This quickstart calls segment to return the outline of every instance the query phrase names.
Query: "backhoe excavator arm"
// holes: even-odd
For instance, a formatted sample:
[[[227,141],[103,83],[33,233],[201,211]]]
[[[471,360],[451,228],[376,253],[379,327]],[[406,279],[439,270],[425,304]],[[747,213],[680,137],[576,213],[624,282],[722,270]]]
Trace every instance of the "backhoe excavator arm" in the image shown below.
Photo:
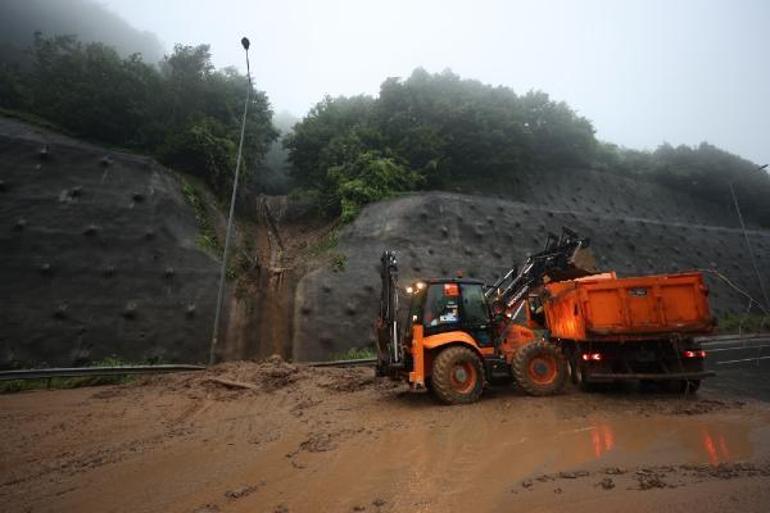
[[[376,325],[378,350],[378,358],[377,367],[378,375],[385,375],[388,370],[403,365],[403,351],[398,336],[398,263],[395,251],[385,251],[381,258],[381,287],[380,310]]]

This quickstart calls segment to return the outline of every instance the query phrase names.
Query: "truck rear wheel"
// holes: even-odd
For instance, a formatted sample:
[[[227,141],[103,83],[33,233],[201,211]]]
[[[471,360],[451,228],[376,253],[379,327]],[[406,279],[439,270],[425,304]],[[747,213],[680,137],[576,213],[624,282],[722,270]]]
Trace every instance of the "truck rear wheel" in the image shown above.
[[[553,344],[543,341],[539,341],[525,345],[517,351],[512,363],[512,371],[517,383],[527,393],[534,396],[541,396],[557,394],[563,390],[567,376],[567,362],[560,348]]]
[[[578,386],[581,391],[591,393],[602,391],[602,383],[596,383],[585,381],[585,364],[581,363],[574,359],[572,366],[573,378],[572,380],[574,384]]]
[[[432,374],[430,378],[432,392],[440,401],[446,404],[465,404],[475,402],[480,396],[483,390],[484,374],[482,363],[477,354],[469,348],[460,346],[452,346],[441,351],[435,358],[433,363]]]
[[[677,380],[668,382],[668,391],[674,393],[690,394],[694,394],[700,388],[701,380]]]

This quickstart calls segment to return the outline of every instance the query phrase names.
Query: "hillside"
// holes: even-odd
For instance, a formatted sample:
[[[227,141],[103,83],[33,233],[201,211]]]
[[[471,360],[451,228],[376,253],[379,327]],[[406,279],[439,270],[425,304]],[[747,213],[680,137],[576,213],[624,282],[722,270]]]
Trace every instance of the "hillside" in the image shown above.
[[[730,228],[731,212],[684,200],[656,185],[636,184],[625,178],[584,174],[579,186],[569,180],[540,194],[551,196],[551,202],[535,204],[477,196],[437,192],[409,195],[367,206],[357,220],[341,231],[336,248],[345,264],[342,272],[323,267],[306,275],[298,284],[294,325],[293,354],[298,360],[314,360],[374,343],[372,324],[377,314],[379,287],[379,257],[385,248],[397,250],[400,261],[400,279],[404,284],[419,277],[450,275],[461,269],[468,276],[491,282],[514,262],[522,262],[527,253],[541,250],[547,230],[557,234],[564,225],[591,239],[600,269],[617,271],[621,276],[675,272],[699,269],[718,271],[756,298],[762,298],[740,229]],[[745,312],[749,303],[745,297],[712,274],[707,274],[712,308],[717,315]],[[770,232],[753,230],[750,235],[760,269],[770,269]]]
[[[454,274],[457,270],[487,280],[542,246],[547,231],[558,232],[563,224],[590,238],[601,268],[625,275],[704,269],[717,270],[753,296],[762,297],[730,205],[703,202],[654,183],[598,171],[570,170],[528,174],[491,194],[491,184],[479,183],[460,189],[466,194],[447,192],[412,193],[366,206],[354,222],[336,227],[288,197],[261,197],[255,205],[244,203],[241,208],[254,211],[255,222],[242,226],[238,282],[230,284],[219,355],[228,360],[269,356],[274,353],[298,360],[318,360],[371,344],[379,294],[378,258],[385,248],[398,250],[403,283],[418,277]],[[0,313],[0,365],[85,364],[112,355],[131,361],[205,362],[214,314],[218,272],[216,247],[203,250],[212,230],[221,229],[221,216],[209,205],[192,206],[179,176],[146,157],[106,149],[5,118],[0,123],[0,210],[4,224],[0,272],[7,304]],[[747,299],[710,273],[712,307],[718,315],[745,312]],[[760,269],[770,268],[770,232],[752,229],[750,235]],[[201,228],[199,208],[208,210],[209,226]]]
[[[183,196],[181,180],[151,159],[98,147],[8,119],[0,119],[0,217],[4,226],[0,234],[0,280],[3,290],[3,307],[0,311],[0,366],[85,364],[113,355],[129,361],[158,360],[172,362],[205,361],[211,332],[219,271],[218,262],[198,246],[199,228],[195,212]]]

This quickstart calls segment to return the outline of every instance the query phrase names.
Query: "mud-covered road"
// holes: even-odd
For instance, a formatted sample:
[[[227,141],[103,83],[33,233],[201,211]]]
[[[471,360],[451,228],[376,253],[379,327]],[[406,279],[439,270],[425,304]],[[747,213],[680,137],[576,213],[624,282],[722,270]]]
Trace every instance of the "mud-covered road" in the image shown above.
[[[460,407],[437,406],[428,395],[407,392],[401,385],[374,382],[370,369],[311,369],[275,361],[261,364],[247,363],[224,364],[204,373],[151,378],[133,385],[60,391],[42,391],[0,396],[0,502],[3,511],[64,513],[149,512],[358,512],[665,511],[769,511],[770,503],[770,408],[765,402],[735,398],[709,386],[697,398],[628,392],[612,394],[585,394],[572,390],[559,397],[531,398],[507,388],[490,390],[478,404]]]

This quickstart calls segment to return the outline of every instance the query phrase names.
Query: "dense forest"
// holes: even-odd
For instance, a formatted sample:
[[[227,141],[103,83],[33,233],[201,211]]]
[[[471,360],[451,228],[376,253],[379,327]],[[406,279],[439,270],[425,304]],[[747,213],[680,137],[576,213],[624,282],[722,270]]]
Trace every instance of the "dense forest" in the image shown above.
[[[245,92],[250,85],[248,79],[233,68],[214,70],[208,45],[176,46],[172,54],[165,57],[156,65],[145,63],[137,53],[122,58],[114,48],[98,43],[82,43],[72,35],[47,38],[37,34],[27,59],[18,64],[0,63],[0,107],[37,116],[77,136],[153,154],[170,167],[201,177],[217,193],[224,196],[231,184]],[[244,145],[245,181],[250,181],[249,172],[254,170],[278,136],[272,124],[272,113],[266,94],[253,89]]]
[[[298,124],[286,139],[294,184],[317,196],[327,212],[351,220],[362,205],[400,192],[424,188],[448,188],[471,181],[494,185],[502,180],[510,180],[523,171],[553,169],[573,173],[589,168],[631,175],[657,182],[705,199],[723,203],[729,196],[729,183],[734,183],[747,217],[770,227],[770,176],[753,163],[705,143],[697,147],[662,145],[652,152],[625,149],[596,140],[591,122],[579,116],[563,102],[554,102],[543,91],[517,95],[510,88],[489,86],[474,80],[463,80],[449,70],[435,75],[418,68],[405,80],[390,78],[383,83],[378,98],[364,96],[325,98]]]
[[[410,190],[462,188],[467,183],[485,183],[488,188],[512,179],[524,171],[554,170],[574,174],[590,169],[636,176],[724,205],[733,182],[747,219],[770,227],[770,175],[755,164],[704,142],[697,147],[662,145],[652,152],[626,149],[597,140],[591,122],[542,92],[534,91],[521,95],[506,87],[494,87],[460,77],[450,71],[432,75],[419,67],[407,79],[389,78],[382,83],[379,96],[325,97],[299,122],[286,113],[274,118],[264,92],[253,90],[245,142],[244,193],[285,193],[292,189],[315,202],[325,214],[350,222],[365,204]],[[214,70],[208,45],[177,46],[156,65],[145,62],[139,54],[122,56],[113,48],[101,43],[85,43],[72,36],[45,37],[38,33],[23,60],[0,62],[0,108],[36,116],[78,136],[153,154],[170,167],[201,177],[222,198],[231,186],[243,98],[250,81],[234,69]]]

